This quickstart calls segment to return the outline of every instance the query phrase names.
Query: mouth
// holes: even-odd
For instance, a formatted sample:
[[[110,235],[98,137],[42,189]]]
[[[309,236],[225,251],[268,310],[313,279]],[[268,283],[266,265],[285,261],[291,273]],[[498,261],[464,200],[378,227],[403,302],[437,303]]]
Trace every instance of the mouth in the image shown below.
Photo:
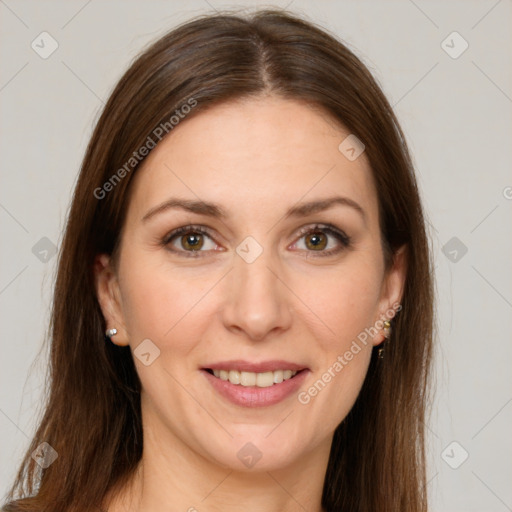
[[[220,363],[200,369],[203,374],[212,387],[219,395],[233,404],[245,407],[262,407],[276,404],[297,393],[310,370],[300,365],[283,361],[274,361],[260,364],[233,361],[225,363]]]
[[[227,381],[236,386],[251,387],[257,387],[262,388],[274,386],[293,378],[298,374],[306,370],[307,369],[297,370],[291,370],[289,369],[263,372],[253,372],[223,369],[221,370],[217,369],[205,368],[204,370],[214,377],[223,381]]]

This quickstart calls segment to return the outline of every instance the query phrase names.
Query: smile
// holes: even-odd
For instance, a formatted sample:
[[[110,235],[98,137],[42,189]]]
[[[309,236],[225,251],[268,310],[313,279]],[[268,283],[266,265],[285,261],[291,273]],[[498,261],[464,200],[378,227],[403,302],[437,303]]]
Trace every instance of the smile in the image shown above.
[[[237,406],[253,408],[275,405],[298,393],[306,377],[311,372],[307,369],[297,370],[277,370],[261,372],[251,372],[247,371],[211,369],[205,368],[201,371],[217,395]]]
[[[260,373],[232,370],[206,370],[208,371],[221,380],[228,381],[232,384],[246,387],[255,386],[262,388],[279,384],[294,377],[299,372],[292,370],[285,370],[269,371]]]

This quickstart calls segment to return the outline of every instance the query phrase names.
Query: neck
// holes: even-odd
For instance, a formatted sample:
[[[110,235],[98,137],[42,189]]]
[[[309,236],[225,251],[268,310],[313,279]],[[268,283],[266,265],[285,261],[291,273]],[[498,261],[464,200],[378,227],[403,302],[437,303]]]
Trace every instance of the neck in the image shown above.
[[[158,429],[144,429],[144,449],[142,458],[130,481],[107,500],[108,506],[102,507],[109,512],[166,512],[173,510],[192,512],[230,512],[239,511],[242,505],[245,512],[293,512],[306,509],[310,512],[322,512],[321,499],[331,440],[317,447],[289,466],[267,471],[246,470],[242,471],[218,465],[199,454],[173,436],[162,436]]]

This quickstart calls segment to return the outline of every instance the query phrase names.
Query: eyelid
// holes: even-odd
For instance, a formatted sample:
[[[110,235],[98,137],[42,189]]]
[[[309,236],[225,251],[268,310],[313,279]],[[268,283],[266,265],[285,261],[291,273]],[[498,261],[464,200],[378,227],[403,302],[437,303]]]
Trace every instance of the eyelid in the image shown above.
[[[342,247],[328,250],[329,251],[304,251],[309,254],[312,254],[319,257],[334,255],[351,246],[351,237],[347,235],[344,231],[329,223],[314,223],[300,228],[294,235],[294,242],[290,245],[295,246],[301,238],[308,234],[318,231],[326,232],[338,240]],[[202,225],[189,224],[180,227],[173,230],[164,236],[161,242],[164,247],[168,247],[172,239],[180,235],[188,233],[199,233],[207,236],[217,245],[219,245],[212,234],[212,229]],[[167,249],[174,253],[183,254],[187,257],[200,257],[200,253],[205,252],[211,252],[211,250],[205,251],[189,251],[173,249]]]
[[[201,253],[206,252],[212,252],[210,251],[188,251],[171,248],[169,246],[172,240],[175,238],[188,233],[199,233],[208,236],[217,246],[218,244],[212,235],[209,228],[201,225],[189,224],[176,228],[165,235],[161,241],[161,245],[165,247],[169,251],[173,253],[182,255],[185,257],[189,257],[194,258],[201,257]]]
[[[188,224],[190,225],[185,225],[172,230],[163,237],[162,243],[168,244],[172,239],[181,234],[184,234],[190,232],[195,232],[207,235],[211,237],[210,229],[204,226],[200,225]]]
[[[324,231],[332,233],[339,236],[339,237],[344,239],[346,243],[350,242],[351,237],[350,237],[342,230],[338,228],[334,225],[329,223],[313,223],[315,224],[303,227],[299,229],[298,236],[303,236],[306,234],[311,233],[317,231]]]
[[[345,233],[344,231],[329,223],[315,223],[314,225],[310,225],[300,228],[296,241],[291,245],[296,245],[305,235],[317,232],[324,232],[335,238],[342,247],[332,248],[328,250],[316,251],[309,250],[303,251],[307,257],[324,257],[335,256],[352,247],[352,238]]]

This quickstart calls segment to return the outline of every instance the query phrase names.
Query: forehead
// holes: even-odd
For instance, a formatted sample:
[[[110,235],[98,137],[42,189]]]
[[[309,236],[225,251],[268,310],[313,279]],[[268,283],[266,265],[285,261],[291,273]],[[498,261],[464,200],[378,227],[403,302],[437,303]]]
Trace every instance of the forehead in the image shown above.
[[[365,205],[370,217],[376,215],[378,210],[371,171],[364,153],[354,161],[350,161],[339,149],[340,143],[351,133],[337,123],[324,111],[302,102],[274,97],[262,97],[220,104],[183,120],[148,156],[134,178],[132,198],[129,209],[139,216],[171,195],[195,200],[200,199],[224,204],[228,214],[249,218],[257,214],[264,215],[270,208],[275,219],[276,208],[283,211],[298,202],[340,194]]]

